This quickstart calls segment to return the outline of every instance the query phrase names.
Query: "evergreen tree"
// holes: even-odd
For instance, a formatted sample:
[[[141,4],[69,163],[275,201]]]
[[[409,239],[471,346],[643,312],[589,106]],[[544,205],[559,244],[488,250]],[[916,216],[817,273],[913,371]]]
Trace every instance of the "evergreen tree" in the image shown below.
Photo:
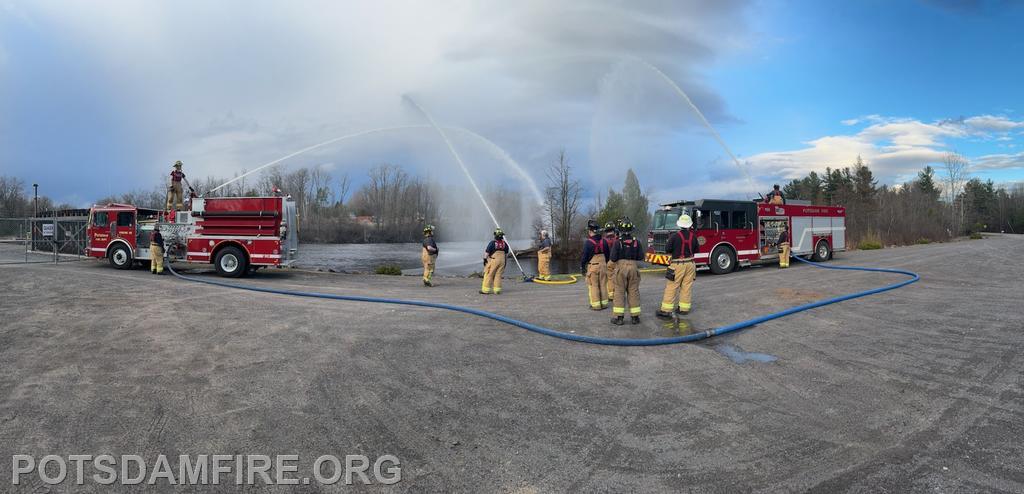
[[[607,200],[599,213],[596,219],[601,225],[618,220],[620,217],[627,215],[626,207],[623,194],[619,193],[609,188]]]
[[[934,179],[935,174],[934,169],[930,166],[926,166],[918,175],[918,177],[914,184],[915,189],[920,192],[933,201],[938,201],[940,194],[940,190],[936,187]]]
[[[637,235],[645,235],[650,221],[650,208],[649,199],[641,190],[639,182],[633,170],[628,169],[622,194],[624,205],[625,215],[630,218],[635,227],[635,231]]]

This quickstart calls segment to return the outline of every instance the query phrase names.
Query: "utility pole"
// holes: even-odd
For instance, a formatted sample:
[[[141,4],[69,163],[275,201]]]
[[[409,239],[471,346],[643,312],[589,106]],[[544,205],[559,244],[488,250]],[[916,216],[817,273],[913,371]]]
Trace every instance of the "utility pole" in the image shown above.
[[[34,182],[33,186],[34,190],[34,205],[33,218],[37,217],[38,211],[38,188],[39,184]]]

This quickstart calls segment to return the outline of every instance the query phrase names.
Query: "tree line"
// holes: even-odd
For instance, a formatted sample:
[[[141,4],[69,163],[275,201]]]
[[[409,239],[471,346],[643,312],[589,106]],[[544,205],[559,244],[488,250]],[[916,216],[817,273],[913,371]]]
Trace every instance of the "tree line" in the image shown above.
[[[1016,184],[1009,188],[997,186],[993,181],[970,176],[968,159],[959,154],[949,152],[938,170],[928,165],[912,180],[902,184],[879,186],[870,168],[860,157],[850,166],[834,169],[827,166],[822,176],[813,171],[803,178],[791,180],[782,190],[787,199],[807,200],[816,205],[841,205],[846,207],[847,242],[855,246],[862,244],[901,245],[939,241],[975,232],[998,232],[1021,233],[1024,229],[1024,184]]]

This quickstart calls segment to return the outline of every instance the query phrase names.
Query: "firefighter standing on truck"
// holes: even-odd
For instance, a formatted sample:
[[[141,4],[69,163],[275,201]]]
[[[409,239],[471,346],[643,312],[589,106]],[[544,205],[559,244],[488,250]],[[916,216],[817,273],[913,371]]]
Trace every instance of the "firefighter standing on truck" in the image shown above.
[[[610,256],[610,263],[615,263],[615,289],[612,324],[617,325],[623,325],[627,304],[631,318],[631,324],[639,324],[641,309],[639,287],[641,277],[636,263],[644,259],[645,251],[641,242],[633,237],[633,231],[634,227],[630,221],[626,220],[619,224],[620,236],[611,249]]]
[[[778,184],[774,184],[772,192],[771,190],[766,197],[766,202],[772,205],[786,205],[785,199],[782,193]]]
[[[502,290],[501,286],[502,276],[506,262],[506,257],[509,251],[509,247],[507,243],[504,239],[504,234],[501,228],[494,229],[494,240],[490,241],[485,249],[484,264],[485,270],[480,294],[500,294]]]
[[[617,222],[610,221],[605,224],[604,234],[604,238],[608,251],[608,261],[606,265],[606,289],[609,299],[614,299],[615,291],[615,273],[616,263],[610,259],[611,250],[616,244],[618,239]]]
[[[788,268],[790,259],[790,236],[788,228],[788,225],[784,225],[778,239],[779,257],[779,268]]]
[[[154,226],[150,244],[151,272],[153,274],[162,275],[164,268],[163,258],[164,254],[164,241],[158,226]]]
[[[693,224],[691,217],[686,214],[682,214],[677,221],[678,232],[669,236],[666,245],[666,252],[670,254],[671,260],[666,272],[667,281],[660,309],[655,313],[658,317],[671,318],[674,311],[678,310],[684,316],[692,310],[692,288],[696,275],[694,256],[699,251],[699,242],[697,236],[691,228]]]
[[[594,220],[588,220],[588,227],[589,237],[584,241],[583,254],[581,261],[581,272],[585,273],[588,286],[588,300],[590,308],[598,311],[607,308],[609,302],[606,281],[606,258],[605,254],[608,250],[607,244],[600,234],[601,225]]]
[[[174,205],[176,210],[183,208],[183,197],[182,180],[186,177],[182,170],[182,161],[176,161],[170,174],[170,181],[167,194],[166,209],[171,210]]]
[[[547,230],[542,229],[540,232],[537,255],[538,259],[538,278],[541,280],[547,281],[551,280],[550,269],[550,265],[553,245]]]
[[[421,258],[423,266],[423,284],[428,287],[432,287],[432,276],[436,265],[436,261],[439,251],[433,236],[434,229],[433,225],[426,225],[423,230],[424,238],[422,245],[422,251]]]

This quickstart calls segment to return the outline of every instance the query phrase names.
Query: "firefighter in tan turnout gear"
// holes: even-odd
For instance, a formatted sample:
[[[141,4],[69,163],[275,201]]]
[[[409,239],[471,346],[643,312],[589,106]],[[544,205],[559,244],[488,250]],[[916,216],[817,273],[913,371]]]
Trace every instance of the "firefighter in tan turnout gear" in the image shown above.
[[[641,242],[633,237],[633,224],[627,220],[619,224],[619,237],[611,248],[610,257],[610,262],[615,264],[615,284],[612,325],[623,325],[627,306],[628,306],[632,324],[639,324],[641,310],[639,286],[641,278],[637,263],[645,258],[645,251]]]
[[[164,270],[164,240],[158,226],[154,226],[154,229],[151,235],[150,245],[151,273],[154,274],[162,275]]]
[[[667,281],[661,305],[656,315],[663,318],[671,318],[673,312],[677,310],[684,315],[688,314],[692,308],[692,288],[696,275],[694,256],[699,250],[698,236],[691,228],[693,224],[690,215],[682,214],[677,221],[679,231],[669,236],[666,245],[666,251],[672,256],[666,272]]]
[[[602,310],[608,307],[609,301],[607,290],[606,265],[606,254],[608,250],[607,243],[601,235],[601,226],[594,220],[588,220],[588,227],[589,237],[584,241],[583,254],[581,261],[581,272],[585,273],[588,287],[588,302],[591,310]]]
[[[788,268],[790,261],[790,235],[788,226],[783,226],[783,228],[778,239],[779,259],[779,268]]]
[[[436,265],[436,261],[439,251],[433,236],[434,229],[433,225],[426,225],[423,230],[424,238],[422,245],[422,250],[421,259],[423,266],[423,284],[428,287],[433,287],[432,278]]]
[[[608,259],[606,266],[606,290],[610,300],[614,299],[615,291],[615,276],[616,262],[610,259],[611,249],[616,245],[618,238],[618,230],[616,222],[609,221],[605,224],[604,231],[604,239],[609,252],[606,255]]]
[[[552,254],[553,244],[547,230],[541,230],[537,253],[538,263],[538,279],[546,281],[551,281],[550,265]]]
[[[183,208],[183,193],[182,182],[185,178],[185,174],[182,171],[182,161],[176,161],[170,174],[170,181],[167,194],[166,209],[171,210],[173,205],[175,210],[179,210]]]
[[[502,276],[506,262],[506,257],[509,251],[509,247],[507,243],[504,239],[504,234],[501,228],[494,229],[494,240],[489,242],[485,250],[484,265],[485,270],[480,294],[500,294],[502,290],[501,286]]]

